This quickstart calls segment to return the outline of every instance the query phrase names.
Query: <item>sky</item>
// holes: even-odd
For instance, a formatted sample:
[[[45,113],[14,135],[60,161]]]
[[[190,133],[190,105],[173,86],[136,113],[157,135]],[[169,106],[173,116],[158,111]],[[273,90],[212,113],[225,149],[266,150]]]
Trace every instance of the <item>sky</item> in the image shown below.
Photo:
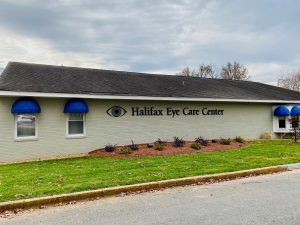
[[[230,61],[237,61],[247,66],[252,80],[276,85],[277,79],[285,73],[300,69],[300,22],[300,1],[292,0],[176,0],[55,0],[48,1],[36,0],[0,0],[0,71],[10,61],[15,61],[59,65],[84,67],[154,73],[175,74],[187,66],[195,68],[200,64],[212,64],[220,67]]]

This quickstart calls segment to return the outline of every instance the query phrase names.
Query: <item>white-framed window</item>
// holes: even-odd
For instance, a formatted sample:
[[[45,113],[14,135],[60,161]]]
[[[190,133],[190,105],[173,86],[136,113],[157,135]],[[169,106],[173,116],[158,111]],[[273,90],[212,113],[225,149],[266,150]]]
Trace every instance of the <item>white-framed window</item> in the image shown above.
[[[18,140],[24,140],[37,139],[37,116],[34,114],[16,114],[15,117],[15,139]]]
[[[67,124],[67,137],[83,137],[86,135],[85,128],[85,113],[68,113]]]
[[[290,117],[288,116],[277,116],[273,118],[275,119],[274,123],[274,132],[283,133],[289,133],[290,131],[291,126],[290,125],[289,121]]]
[[[278,129],[287,129],[287,117],[283,117],[282,116],[278,117]]]

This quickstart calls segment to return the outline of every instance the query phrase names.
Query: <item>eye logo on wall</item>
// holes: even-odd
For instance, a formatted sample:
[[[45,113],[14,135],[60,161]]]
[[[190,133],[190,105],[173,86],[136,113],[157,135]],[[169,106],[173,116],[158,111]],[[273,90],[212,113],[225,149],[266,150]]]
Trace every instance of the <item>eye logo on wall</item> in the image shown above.
[[[128,112],[125,109],[120,106],[114,106],[110,108],[106,111],[108,115],[112,116],[113,117],[120,117],[126,114]]]

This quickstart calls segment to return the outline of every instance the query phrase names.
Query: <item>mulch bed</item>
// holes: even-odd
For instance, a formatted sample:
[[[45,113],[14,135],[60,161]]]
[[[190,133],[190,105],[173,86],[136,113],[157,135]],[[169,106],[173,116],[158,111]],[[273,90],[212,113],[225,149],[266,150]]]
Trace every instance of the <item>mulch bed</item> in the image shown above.
[[[151,156],[163,156],[170,155],[187,154],[199,152],[219,152],[237,149],[243,147],[247,146],[250,142],[241,143],[237,143],[239,142],[232,141],[230,145],[224,145],[222,144],[209,142],[209,146],[202,146],[201,150],[196,150],[191,148],[190,146],[192,142],[186,142],[186,145],[183,147],[174,147],[173,144],[175,143],[171,142],[166,143],[164,149],[161,151],[155,150],[153,147],[148,149],[147,144],[139,144],[139,149],[135,151],[134,151],[130,154],[121,154],[119,151],[120,147],[116,147],[116,150],[113,152],[107,152],[103,149],[100,149],[89,152],[90,157],[91,156],[104,157],[128,157]]]
[[[289,142],[289,144],[291,144],[300,145],[300,142]]]

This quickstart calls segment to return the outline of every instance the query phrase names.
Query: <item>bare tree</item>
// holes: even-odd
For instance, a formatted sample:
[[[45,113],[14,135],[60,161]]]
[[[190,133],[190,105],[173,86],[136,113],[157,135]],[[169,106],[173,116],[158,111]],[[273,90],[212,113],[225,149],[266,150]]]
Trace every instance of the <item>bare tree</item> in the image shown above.
[[[176,75],[181,76],[192,76],[192,73],[190,68],[189,67],[185,67],[182,71],[176,74]]]
[[[201,64],[198,69],[198,73],[196,74],[198,77],[205,78],[217,78],[218,76],[216,71],[217,71],[216,67],[215,66],[211,64],[205,65],[206,64]]]
[[[177,75],[186,76],[192,76],[204,78],[218,78],[234,80],[247,80],[251,78],[248,74],[248,69],[244,65],[237,62],[232,63],[228,62],[227,64],[222,67],[221,72],[218,72],[218,68],[215,66],[211,64],[200,64],[198,68],[196,69],[191,70],[189,67],[185,67],[181,72],[177,73]]]
[[[220,78],[224,79],[235,80],[246,80],[250,79],[250,76],[248,75],[248,71],[247,67],[242,64],[238,62],[232,62],[234,63],[229,62],[221,68]]]
[[[295,71],[297,72],[288,73],[283,75],[282,78],[278,79],[278,86],[284,88],[300,92],[300,71]]]
[[[292,116],[290,120],[289,118],[290,126],[291,124],[292,137],[295,143],[296,143],[298,139],[300,136],[300,128],[299,117],[297,116]]]
[[[210,64],[204,65],[206,64],[203,64],[199,65],[198,69],[193,69],[192,71],[189,67],[185,67],[181,72],[177,73],[177,75],[186,76],[191,76],[205,78],[217,78],[218,76],[216,67],[214,65]]]

